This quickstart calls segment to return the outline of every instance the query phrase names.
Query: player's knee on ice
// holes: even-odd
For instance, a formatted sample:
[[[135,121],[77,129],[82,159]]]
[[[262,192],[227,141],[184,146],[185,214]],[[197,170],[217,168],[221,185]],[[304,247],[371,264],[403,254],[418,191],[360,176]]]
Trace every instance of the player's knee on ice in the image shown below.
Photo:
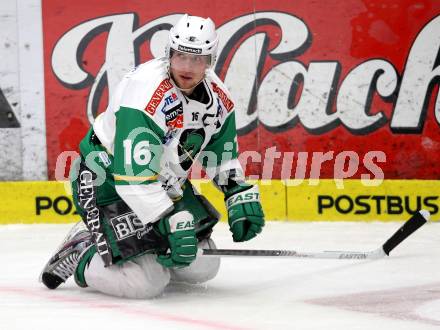
[[[149,254],[141,256],[131,261],[126,262],[122,265],[115,265],[105,268],[101,257],[96,253],[85,273],[85,278],[88,286],[106,294],[120,297],[138,299],[145,299],[152,298],[161,294],[170,280],[170,275],[169,271],[156,262],[156,256]]]
[[[121,265],[113,265],[109,267],[104,267],[104,263],[99,255],[95,254],[85,271],[84,275],[88,286],[103,293],[119,297],[138,299],[146,299],[155,297],[161,294],[170,281],[181,282],[192,284],[203,283],[215,277],[219,271],[220,261],[220,257],[210,257],[198,256],[194,262],[187,267],[182,268],[168,269],[161,266],[156,260],[156,255],[152,254],[147,254],[136,258]],[[206,239],[198,244],[198,248],[217,248],[211,239]]]
[[[176,282],[183,282],[191,284],[196,284],[203,283],[212,279],[216,276],[219,270],[220,264],[220,257],[213,257],[201,256],[199,255],[188,267],[171,269],[170,271],[171,275],[171,281]],[[206,239],[198,244],[199,249],[204,249],[206,248],[215,249],[216,247],[212,239]]]

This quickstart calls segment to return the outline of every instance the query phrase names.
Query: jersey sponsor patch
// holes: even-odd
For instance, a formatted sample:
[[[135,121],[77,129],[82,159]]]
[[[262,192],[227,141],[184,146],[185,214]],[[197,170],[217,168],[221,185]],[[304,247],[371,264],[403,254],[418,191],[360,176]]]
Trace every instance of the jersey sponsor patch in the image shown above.
[[[131,236],[136,235],[140,231],[144,230],[144,225],[134,212],[130,212],[110,219],[110,221],[117,239],[119,241]]]
[[[173,88],[173,86],[170,81],[169,79],[164,79],[159,85],[153,94],[150,100],[145,109],[145,111],[151,115],[154,115],[155,112],[159,104],[160,104],[163,99],[166,92]]]
[[[182,128],[183,126],[183,110],[182,103],[177,104],[177,105],[169,109],[164,112],[165,116],[165,118],[166,126],[170,128]]]
[[[216,83],[212,82],[211,82],[213,89],[214,92],[218,95],[227,111],[229,112],[233,109],[234,105],[234,103],[230,100],[226,94]]]
[[[176,101],[178,98],[176,93],[172,92],[171,95],[166,98],[166,101],[170,103],[168,104],[170,104]]]
[[[171,94],[165,97],[164,98],[164,103],[162,107],[161,112],[165,114],[169,109],[167,108],[171,105],[178,100],[177,94],[173,92]]]
[[[100,210],[96,204],[97,192],[97,188],[94,184],[97,174],[88,169],[81,161],[80,166],[77,196],[79,205],[84,211],[82,218],[86,225],[92,235],[92,239],[97,249],[97,251],[103,260],[105,265],[107,266],[112,264],[112,260],[109,245],[106,240],[103,227],[101,223]]]

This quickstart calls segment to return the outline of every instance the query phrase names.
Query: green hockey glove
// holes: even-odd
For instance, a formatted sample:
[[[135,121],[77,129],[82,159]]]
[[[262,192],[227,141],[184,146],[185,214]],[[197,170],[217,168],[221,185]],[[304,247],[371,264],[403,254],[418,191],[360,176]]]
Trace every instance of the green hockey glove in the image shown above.
[[[194,228],[194,218],[192,214],[187,211],[181,211],[162,219],[157,223],[156,227],[161,235],[167,237],[169,244],[169,250],[166,254],[158,255],[157,260],[160,264],[167,268],[172,267],[184,267],[190,265],[195,260],[197,253],[197,246],[198,242]]]
[[[241,184],[236,186],[225,193],[225,198],[228,215],[228,221],[233,237],[233,242],[243,242],[251,239],[261,232],[264,225],[264,214],[261,206],[258,186],[246,185]]]

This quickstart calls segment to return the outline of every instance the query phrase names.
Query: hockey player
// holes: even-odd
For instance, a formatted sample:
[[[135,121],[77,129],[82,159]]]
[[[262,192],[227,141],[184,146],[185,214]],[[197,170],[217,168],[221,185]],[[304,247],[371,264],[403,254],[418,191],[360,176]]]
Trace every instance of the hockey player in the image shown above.
[[[104,293],[117,296],[135,298],[149,298],[160,294],[170,281],[201,283],[213,278],[218,272],[220,259],[197,255],[198,248],[215,247],[210,235],[220,215],[207,200],[196,192],[188,179],[189,172],[195,160],[199,160],[218,188],[224,193],[230,229],[235,242],[247,241],[260,233],[264,224],[264,217],[259,198],[258,187],[244,183],[242,169],[237,158],[238,151],[235,124],[234,105],[229,92],[213,70],[217,52],[218,38],[212,19],[184,15],[170,31],[165,57],[154,59],[139,66],[125,76],[119,84],[105,112],[99,115],[80,145],[80,157],[71,168],[71,179],[74,202],[84,222],[74,226],[61,246],[43,269],[41,281],[53,290],[74,273],[76,283],[82,287],[88,286]]]

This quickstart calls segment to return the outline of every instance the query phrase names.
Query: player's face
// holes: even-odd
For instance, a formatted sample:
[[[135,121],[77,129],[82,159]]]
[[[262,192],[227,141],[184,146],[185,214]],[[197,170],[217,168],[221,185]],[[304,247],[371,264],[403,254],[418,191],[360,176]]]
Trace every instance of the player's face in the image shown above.
[[[203,79],[205,74],[205,70],[209,67],[210,63],[210,55],[196,55],[173,51],[170,61],[170,70],[172,77],[180,89],[189,89],[193,88]]]

